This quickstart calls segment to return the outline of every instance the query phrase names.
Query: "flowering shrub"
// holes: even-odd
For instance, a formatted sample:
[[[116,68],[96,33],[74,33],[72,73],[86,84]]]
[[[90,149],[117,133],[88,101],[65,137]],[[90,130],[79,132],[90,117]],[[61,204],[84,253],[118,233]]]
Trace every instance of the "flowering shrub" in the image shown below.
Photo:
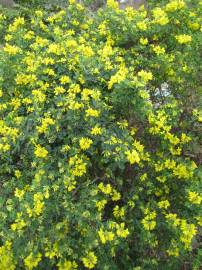
[[[200,6],[190,9],[183,0],[170,1],[162,6],[156,6],[148,13],[142,8],[139,12],[129,7],[124,11],[119,9],[115,1],[109,0],[106,7],[91,16],[82,5],[70,0],[70,5],[65,9],[51,15],[38,9],[29,20],[19,16],[10,24],[5,35],[5,46],[0,49],[0,155],[1,192],[0,203],[0,270],[41,269],[65,270],[76,269],[166,269],[179,270],[185,261],[193,269],[199,269],[201,257],[200,245],[201,207],[201,174],[198,155],[192,147],[199,137],[198,127],[201,121],[201,116],[198,108],[200,84],[200,50],[201,28]],[[3,14],[1,19],[4,24]]]

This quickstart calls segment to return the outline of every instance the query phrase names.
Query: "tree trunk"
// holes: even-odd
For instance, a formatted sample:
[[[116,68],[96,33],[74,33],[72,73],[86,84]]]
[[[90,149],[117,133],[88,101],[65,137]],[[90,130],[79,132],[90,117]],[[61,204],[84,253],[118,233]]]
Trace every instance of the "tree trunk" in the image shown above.
[[[125,9],[126,7],[130,7],[130,6],[136,9],[139,9],[142,5],[146,6],[146,0],[119,0],[120,6],[121,9]]]
[[[15,6],[15,2],[12,0],[0,0],[0,6],[2,6],[6,8],[11,8]]]

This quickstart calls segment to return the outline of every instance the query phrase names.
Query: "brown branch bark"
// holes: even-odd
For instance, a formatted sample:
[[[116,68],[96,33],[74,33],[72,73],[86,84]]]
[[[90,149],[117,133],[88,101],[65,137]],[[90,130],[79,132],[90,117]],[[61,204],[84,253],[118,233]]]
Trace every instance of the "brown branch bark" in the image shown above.
[[[15,6],[15,2],[12,0],[0,0],[0,6],[2,6],[6,8],[11,8]]]

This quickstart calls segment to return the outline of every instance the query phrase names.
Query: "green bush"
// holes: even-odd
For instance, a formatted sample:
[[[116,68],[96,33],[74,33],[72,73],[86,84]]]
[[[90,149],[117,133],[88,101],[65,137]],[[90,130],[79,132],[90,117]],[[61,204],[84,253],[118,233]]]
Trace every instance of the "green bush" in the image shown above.
[[[201,5],[196,6],[192,9],[187,7],[185,2],[181,0],[171,1],[160,8],[156,6],[147,13],[143,8],[138,12],[129,7],[124,11],[119,9],[115,1],[109,0],[106,8],[101,9],[95,14],[91,14],[80,5],[71,0],[70,5],[65,9],[51,15],[38,10],[30,18],[16,17],[9,26],[4,38],[6,44],[0,51],[0,172],[1,178],[0,201],[0,270],[31,270],[110,269],[143,270],[162,269],[179,270],[186,263],[190,269],[200,269],[201,253],[200,246],[201,228],[202,222],[200,152],[197,148],[199,142],[201,115],[199,110],[200,80]]]

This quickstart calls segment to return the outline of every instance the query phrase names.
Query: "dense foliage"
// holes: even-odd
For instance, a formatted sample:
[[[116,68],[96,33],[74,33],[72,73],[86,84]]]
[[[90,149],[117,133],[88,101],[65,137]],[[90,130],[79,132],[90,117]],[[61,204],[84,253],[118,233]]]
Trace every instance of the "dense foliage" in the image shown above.
[[[24,269],[51,270],[92,269],[107,270],[124,269],[131,270],[162,269],[179,270],[185,263],[191,269],[199,270],[202,257],[200,245],[202,218],[202,208],[200,154],[199,143],[201,115],[199,110],[201,86],[200,79],[201,4],[189,8],[183,0],[174,0],[148,11],[129,8],[123,11],[119,9],[116,1],[108,0],[107,6],[92,14],[81,5],[73,0],[69,0],[70,5],[56,13],[49,14],[39,9],[30,17],[16,17],[7,29],[4,38],[5,44],[0,50],[0,171],[1,178],[0,201],[0,270],[19,270]],[[2,28],[5,28],[6,19],[4,13],[0,17]]]

